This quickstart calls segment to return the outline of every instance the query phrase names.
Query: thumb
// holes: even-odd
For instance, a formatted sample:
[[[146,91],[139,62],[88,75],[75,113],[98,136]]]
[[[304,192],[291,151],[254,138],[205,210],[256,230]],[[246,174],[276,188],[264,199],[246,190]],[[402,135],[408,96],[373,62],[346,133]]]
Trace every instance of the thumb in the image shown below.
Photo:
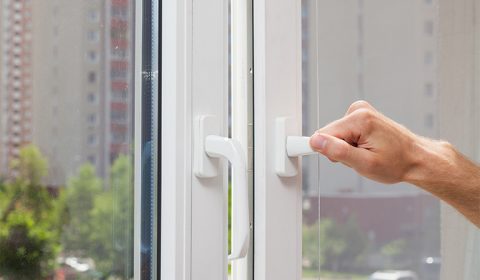
[[[351,167],[354,168],[361,166],[362,162],[365,162],[366,157],[368,157],[368,152],[360,148],[355,147],[351,145],[345,141],[339,138],[326,134],[319,133],[315,133],[310,139],[310,144],[313,149],[327,157],[333,161],[338,161]]]

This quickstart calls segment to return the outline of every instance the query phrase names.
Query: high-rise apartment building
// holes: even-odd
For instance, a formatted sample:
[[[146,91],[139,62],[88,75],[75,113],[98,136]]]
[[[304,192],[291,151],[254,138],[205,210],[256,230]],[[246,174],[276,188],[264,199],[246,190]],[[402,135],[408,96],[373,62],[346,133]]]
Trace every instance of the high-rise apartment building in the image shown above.
[[[0,27],[1,30],[0,75],[0,171],[5,175],[9,167],[9,163],[14,159],[18,157],[20,147],[32,140],[32,48],[31,44],[32,40],[32,5],[31,1],[19,0],[4,0],[1,2]]]
[[[11,174],[8,164],[22,145],[33,142],[49,160],[49,177],[46,183],[53,186],[62,186],[85,162],[90,162],[101,177],[107,178],[111,163],[118,155],[129,151],[132,140],[132,130],[133,76],[132,72],[133,50],[133,1],[120,0],[62,1],[56,0],[40,1],[8,0],[1,3],[1,47],[0,60],[1,64],[0,117],[0,160],[1,174]]]
[[[109,73],[107,87],[110,102],[108,119],[109,123],[108,127],[109,139],[108,156],[111,162],[120,154],[127,154],[131,148],[133,130],[133,118],[132,114],[133,98],[133,30],[133,2],[126,0],[111,0],[108,14],[110,15],[108,25],[109,29],[108,33],[110,37],[107,43],[107,49],[106,53],[109,69]]]
[[[33,95],[34,99],[34,126],[33,141],[47,157],[50,165],[48,183],[55,186],[64,185],[67,178],[73,175],[82,164],[89,162],[94,165],[99,175],[104,176],[106,163],[105,154],[105,117],[106,97],[104,81],[105,71],[105,31],[103,27],[105,5],[103,1],[51,1],[35,1],[33,5],[34,39]]]
[[[3,87],[6,77],[4,69],[5,68],[4,61],[5,61],[4,54],[4,48],[3,44],[4,36],[4,24],[2,18],[6,17],[5,16],[4,13],[4,9],[2,4],[0,4],[0,41],[1,39],[0,46],[0,111],[3,110],[3,105],[4,87]],[[4,138],[2,137],[3,131],[3,125],[1,117],[0,120],[0,147],[4,146],[3,145]],[[3,150],[4,149],[0,148],[0,174],[3,174],[3,168],[4,170],[3,163]]]

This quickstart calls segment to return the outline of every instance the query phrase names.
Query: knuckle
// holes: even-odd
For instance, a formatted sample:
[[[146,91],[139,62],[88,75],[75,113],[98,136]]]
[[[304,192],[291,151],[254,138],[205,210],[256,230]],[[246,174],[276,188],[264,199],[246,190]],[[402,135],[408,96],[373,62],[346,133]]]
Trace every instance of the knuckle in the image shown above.
[[[366,101],[362,100],[358,100],[358,101],[353,102],[350,106],[348,110],[350,112],[352,112],[362,108],[369,108],[372,106]]]
[[[347,111],[347,115],[351,114],[356,111],[359,110],[363,109],[366,110],[374,111],[373,107],[367,102],[363,100],[360,100],[356,101],[350,105]]]
[[[376,114],[372,111],[367,109],[360,109],[356,111],[355,112],[355,116],[362,126],[368,128],[372,127],[374,123],[376,118]]]
[[[358,116],[362,119],[368,120],[373,118],[374,117],[374,113],[371,110],[362,108],[362,109],[357,110],[358,114]]]
[[[441,147],[446,150],[453,150],[454,148],[452,144],[447,141],[443,140],[440,140],[439,142]]]

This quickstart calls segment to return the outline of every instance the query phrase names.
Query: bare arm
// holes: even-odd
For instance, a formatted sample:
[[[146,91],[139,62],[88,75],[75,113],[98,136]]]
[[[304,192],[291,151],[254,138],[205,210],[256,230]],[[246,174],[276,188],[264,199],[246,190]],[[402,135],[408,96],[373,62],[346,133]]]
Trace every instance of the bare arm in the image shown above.
[[[465,157],[447,142],[432,140],[416,135],[404,127],[381,114],[365,101],[359,101],[352,104],[343,118],[333,122],[317,131],[311,138],[310,143],[313,148],[335,162],[340,162],[352,168],[365,177],[385,183],[409,182],[431,193],[454,207],[473,223],[480,228],[480,167]]]

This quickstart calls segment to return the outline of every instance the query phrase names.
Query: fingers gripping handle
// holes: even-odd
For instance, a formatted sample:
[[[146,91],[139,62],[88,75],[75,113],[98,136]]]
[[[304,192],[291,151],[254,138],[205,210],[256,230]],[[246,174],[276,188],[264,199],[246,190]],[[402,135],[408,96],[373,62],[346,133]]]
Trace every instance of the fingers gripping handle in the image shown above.
[[[232,234],[232,246],[231,253],[228,258],[229,260],[233,260],[245,257],[247,254],[249,243],[249,235],[250,231],[249,218],[248,195],[246,160],[240,144],[239,142],[233,139],[212,135],[206,136],[205,147],[206,153],[211,157],[222,157],[231,162],[233,173],[233,188],[237,188],[237,191],[231,192],[234,194],[238,194],[238,197],[232,197],[238,200],[237,205],[242,208],[238,210],[238,216],[232,222],[232,230],[235,234]]]

